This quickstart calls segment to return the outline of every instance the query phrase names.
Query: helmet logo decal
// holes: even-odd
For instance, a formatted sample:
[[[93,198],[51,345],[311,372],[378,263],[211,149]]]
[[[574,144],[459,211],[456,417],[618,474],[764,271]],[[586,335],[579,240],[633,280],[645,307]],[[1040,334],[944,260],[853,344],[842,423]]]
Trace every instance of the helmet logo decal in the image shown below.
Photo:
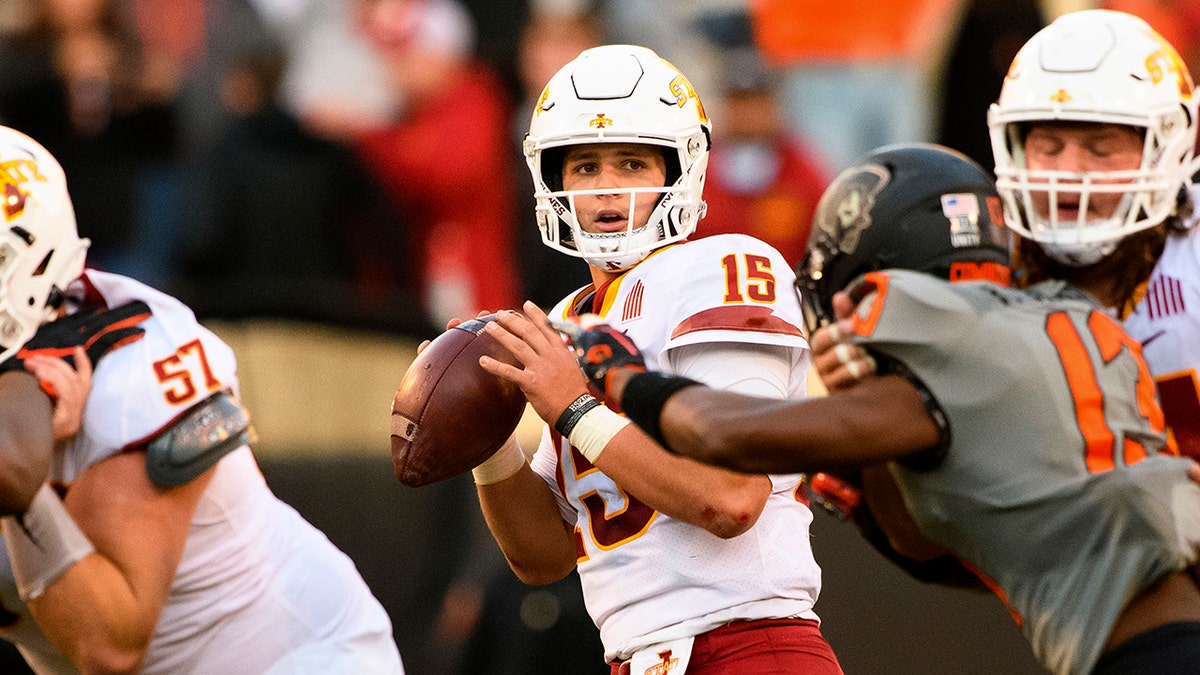
[[[610,118],[607,118],[604,113],[598,113],[593,119],[588,122],[589,126],[598,129],[603,129],[612,125],[614,121]]]
[[[871,211],[875,203],[875,197],[890,180],[890,172],[880,165],[865,165],[845,173],[835,181],[835,185],[830,187],[822,201],[829,197],[837,207],[831,209],[818,206],[817,227],[835,244],[833,248],[844,253],[851,253],[856,249],[862,232],[872,224]]]
[[[960,194],[943,194],[941,198],[942,212],[950,222],[950,234],[951,244],[956,247],[972,247],[980,245],[981,240],[978,222],[980,211],[978,200],[974,193],[962,193]]]
[[[27,195],[16,184],[5,182],[4,187],[3,206],[6,220],[12,220],[15,216],[19,215],[24,211]]]
[[[1049,97],[1052,102],[1063,104],[1072,101],[1073,99],[1064,89],[1060,89]]]
[[[28,193],[21,188],[22,184],[32,180],[46,182],[45,178],[38,170],[37,164],[32,159],[20,159],[0,162],[0,181],[3,185],[3,208],[5,219],[10,221],[24,211]]]

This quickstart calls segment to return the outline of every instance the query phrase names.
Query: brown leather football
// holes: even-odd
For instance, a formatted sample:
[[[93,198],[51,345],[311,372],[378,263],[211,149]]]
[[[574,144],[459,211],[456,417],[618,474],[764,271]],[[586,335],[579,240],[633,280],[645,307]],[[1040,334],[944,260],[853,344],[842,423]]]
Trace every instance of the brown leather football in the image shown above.
[[[391,417],[391,450],[396,477],[404,485],[416,487],[439,482],[470,470],[493,454],[515,429],[523,414],[526,400],[519,388],[484,371],[477,362],[482,354],[519,367],[520,363],[482,328],[496,316],[486,315],[449,329],[435,339],[419,354],[401,380],[393,402]]]

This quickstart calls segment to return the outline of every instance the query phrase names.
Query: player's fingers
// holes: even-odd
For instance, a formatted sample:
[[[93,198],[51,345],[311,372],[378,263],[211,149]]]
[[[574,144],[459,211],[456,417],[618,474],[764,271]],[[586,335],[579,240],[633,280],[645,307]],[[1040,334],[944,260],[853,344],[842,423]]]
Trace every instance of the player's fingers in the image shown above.
[[[1200,485],[1200,463],[1195,462],[1193,461],[1189,468],[1188,475],[1191,480],[1196,483]]]
[[[834,349],[834,353],[838,361],[852,379],[857,380],[875,373],[877,366],[874,358],[868,354],[860,347],[846,343],[840,343]]]
[[[88,356],[86,350],[83,346],[77,346],[74,351],[74,357],[75,371],[90,383],[93,370],[91,359]]]
[[[835,391],[848,388],[854,385],[857,381],[844,366],[832,371],[819,373],[822,383],[828,391]]]
[[[547,326],[545,315],[534,305],[533,310],[541,317],[527,316],[515,311],[506,310],[498,313],[497,320],[506,330],[519,338],[537,354],[544,355],[547,348],[559,349],[563,346],[563,342],[556,332]]]
[[[809,346],[814,359],[828,352],[835,343],[828,333],[828,327],[822,327],[812,334],[809,338]]]
[[[833,349],[839,344],[847,340],[852,333],[852,322],[847,320],[835,322],[820,328],[810,337],[810,348],[814,357],[822,355]]]
[[[848,293],[842,292],[837,292],[833,297],[831,302],[835,317],[837,320],[847,319],[852,316],[855,305]]]
[[[827,327],[824,335],[831,343],[836,345],[842,341],[843,336],[839,324],[835,322]]]
[[[835,344],[834,353],[837,359],[842,365],[847,366],[856,359],[853,348],[851,345],[844,343]]]
[[[49,381],[56,386],[70,382],[75,373],[74,369],[65,361],[60,358],[41,355],[32,355],[25,360],[25,368],[40,380]]]
[[[524,377],[524,371],[509,364],[497,360],[483,354],[479,359],[479,365],[486,371],[500,378],[520,386]]]
[[[543,336],[552,346],[562,342],[562,338],[551,322],[546,314],[536,304],[531,301],[526,301],[523,306],[526,316]]]
[[[497,315],[497,321],[488,322],[483,329],[503,346],[524,365],[529,365],[537,359],[537,354],[524,337],[529,333],[528,322],[515,317],[513,312],[502,312]]]

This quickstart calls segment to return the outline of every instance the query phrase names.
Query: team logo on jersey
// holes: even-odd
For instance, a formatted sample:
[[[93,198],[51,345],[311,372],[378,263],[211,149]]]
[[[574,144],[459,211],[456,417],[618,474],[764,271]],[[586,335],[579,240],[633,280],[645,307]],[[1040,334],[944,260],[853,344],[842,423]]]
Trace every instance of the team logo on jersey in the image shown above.
[[[39,172],[36,162],[31,159],[19,159],[0,162],[0,181],[3,185],[3,209],[6,220],[11,220],[22,213],[25,207],[28,194],[23,188],[24,183],[35,180],[45,182],[46,178]]]
[[[644,675],[668,675],[671,671],[679,666],[679,658],[673,658],[673,651],[668,649],[658,653],[657,656],[661,661],[645,669]]]
[[[978,224],[980,212],[980,206],[977,196],[972,193],[962,193],[960,194],[942,194],[941,199],[942,211],[950,222],[950,234],[951,244],[956,247],[972,247],[979,246],[981,242],[981,236]]]
[[[621,322],[628,322],[640,318],[642,311],[642,301],[644,293],[644,285],[641,279],[638,279],[626,297],[622,311]]]
[[[856,249],[862,232],[872,224],[871,212],[875,202],[875,197],[890,180],[890,172],[883,166],[871,164],[854,168],[842,173],[827,190],[818,206],[816,227],[832,242],[832,248],[848,254]]]

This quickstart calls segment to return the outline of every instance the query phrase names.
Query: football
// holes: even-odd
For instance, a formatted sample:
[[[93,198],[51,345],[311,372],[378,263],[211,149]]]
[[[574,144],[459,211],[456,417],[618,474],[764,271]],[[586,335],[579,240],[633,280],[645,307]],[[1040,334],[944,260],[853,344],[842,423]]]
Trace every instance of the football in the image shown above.
[[[497,451],[517,426],[527,401],[519,388],[492,375],[478,365],[479,356],[485,355],[516,366],[521,365],[506,349],[482,329],[496,315],[486,315],[463,323],[442,333],[418,355],[402,378],[393,402],[391,416],[391,453],[396,477],[404,485],[414,487],[435,483],[469,471]]]

